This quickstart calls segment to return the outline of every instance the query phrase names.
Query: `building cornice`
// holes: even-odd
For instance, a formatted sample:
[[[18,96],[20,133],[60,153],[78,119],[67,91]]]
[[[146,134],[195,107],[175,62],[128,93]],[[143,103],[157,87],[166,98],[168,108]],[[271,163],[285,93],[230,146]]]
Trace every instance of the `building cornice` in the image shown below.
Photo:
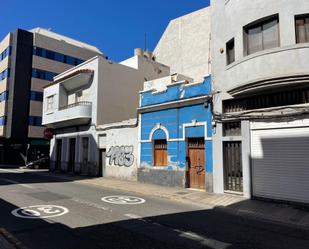
[[[139,113],[143,113],[156,111],[173,108],[177,108],[187,106],[201,104],[207,102],[211,99],[211,96],[207,95],[203,95],[205,96],[202,96],[191,98],[184,99],[172,101],[164,103],[153,105],[146,106],[138,108],[137,110]]]

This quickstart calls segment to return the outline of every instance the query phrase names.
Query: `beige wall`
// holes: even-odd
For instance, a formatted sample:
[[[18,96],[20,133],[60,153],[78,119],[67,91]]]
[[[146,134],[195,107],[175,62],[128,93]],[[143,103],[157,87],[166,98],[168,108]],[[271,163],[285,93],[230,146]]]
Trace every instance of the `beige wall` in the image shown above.
[[[0,136],[5,136],[5,126],[0,126]]]
[[[11,41],[11,34],[9,33],[0,43],[0,53],[2,53],[4,49],[5,49],[10,45]]]
[[[67,55],[84,60],[87,60],[97,55],[99,51],[94,51],[83,47],[79,47],[70,43],[66,42],[62,40],[56,39],[34,32],[34,46],[36,46]],[[59,74],[68,70],[74,66],[67,64],[37,56],[33,56],[33,67],[39,69],[52,72]],[[43,88],[50,83],[49,81],[33,78],[32,77],[31,84],[31,90],[36,91],[43,92]],[[34,116],[42,116],[42,103],[35,101],[30,101],[29,115]],[[29,126],[29,137],[33,137],[38,138],[43,137],[43,128],[39,127]],[[57,34],[51,34],[57,36]],[[80,42],[76,42],[77,44]]]
[[[42,116],[42,102],[36,101],[30,101],[29,114],[31,116]]]
[[[9,56],[4,59],[5,60],[0,61],[0,73],[3,72],[7,67],[8,69],[9,61]],[[1,50],[0,52],[1,54]]]
[[[139,69],[138,70],[116,63],[112,64],[108,61],[103,59],[99,60],[98,91],[97,106],[98,110],[102,110],[103,106],[105,111],[97,111],[97,125],[118,122],[134,118],[137,116],[137,109],[139,101],[139,91],[143,90],[143,84],[146,78],[150,79],[150,80],[169,75],[169,68],[156,62],[147,60],[143,57],[139,57],[138,60]]]
[[[8,34],[0,43],[0,53],[2,53],[9,45],[10,47],[11,39],[11,34]],[[0,61],[0,72],[2,72],[6,69],[9,68],[10,58],[8,55],[4,60]],[[7,78],[1,81],[0,82],[0,94],[8,89],[8,83],[9,79]],[[1,115],[2,116],[5,114]],[[1,112],[2,114],[2,111]]]
[[[47,85],[51,83],[48,81],[35,78],[31,78],[31,90],[36,91],[43,92],[43,88]]]
[[[28,137],[33,138],[42,138],[44,137],[44,133],[45,127],[31,126],[29,126],[28,129]]]
[[[7,78],[2,81],[0,81],[0,93],[1,93],[7,90],[9,85],[9,78]]]
[[[196,81],[202,81],[204,76],[210,74],[210,8],[207,7],[175,19],[170,22],[155,49],[154,53],[157,61],[165,64],[171,67],[171,73],[180,73],[191,77]]]
[[[73,67],[72,65],[67,64],[59,62],[41,57],[37,56],[33,56],[33,63],[32,61],[33,68],[35,68],[52,72],[57,73],[61,73]]]
[[[56,80],[68,75],[77,70],[86,69],[90,69],[94,71],[92,81],[88,85],[84,85],[83,94],[81,101],[92,101],[91,112],[91,124],[96,125],[113,123],[137,117],[137,109],[139,101],[139,91],[143,89],[143,84],[146,77],[153,79],[169,75],[169,71],[168,67],[153,61],[147,60],[143,57],[138,58],[139,70],[127,66],[109,61],[102,56],[98,56],[87,62],[65,72],[55,78]],[[68,119],[62,112],[57,110],[61,99],[67,100],[67,93],[61,93],[61,83],[50,86],[44,89],[44,103],[46,106],[46,97],[55,94],[57,101],[55,105],[55,111],[51,116],[44,108],[43,123],[47,125],[52,125],[57,120],[65,123]],[[69,96],[69,103],[73,103],[76,99],[72,92]],[[71,113],[69,116],[73,117],[75,113]],[[80,109],[85,107],[79,107]]]
[[[75,46],[64,41],[57,40],[43,35],[42,34],[34,33],[34,46],[36,46],[44,48],[61,53],[85,60],[89,59],[97,55],[98,53],[82,47]]]
[[[2,101],[1,103],[0,101],[0,117],[5,116],[6,112],[6,101]]]

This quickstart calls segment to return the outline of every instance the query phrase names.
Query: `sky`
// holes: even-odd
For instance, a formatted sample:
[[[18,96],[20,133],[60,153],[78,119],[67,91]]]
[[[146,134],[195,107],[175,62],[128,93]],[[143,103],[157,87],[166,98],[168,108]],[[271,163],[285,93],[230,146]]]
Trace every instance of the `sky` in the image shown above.
[[[171,19],[181,16],[209,5],[209,0],[85,0],[10,0],[1,2],[0,29],[0,34],[1,40],[8,33],[14,31],[19,28],[28,30],[37,27],[47,28],[53,31],[90,44],[97,47],[112,60],[119,62],[132,56],[134,48],[140,47],[144,48],[145,34],[147,38],[147,49],[153,50]]]

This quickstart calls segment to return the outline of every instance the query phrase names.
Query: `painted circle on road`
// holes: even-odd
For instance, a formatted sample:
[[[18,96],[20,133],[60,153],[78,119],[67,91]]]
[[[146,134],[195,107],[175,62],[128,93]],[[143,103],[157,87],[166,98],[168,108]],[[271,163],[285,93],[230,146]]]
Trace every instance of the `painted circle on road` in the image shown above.
[[[136,204],[141,204],[146,202],[146,200],[138,197],[130,196],[124,196],[116,195],[114,196],[107,196],[102,198],[101,200],[108,203],[116,204],[120,204],[124,205],[129,204],[129,205]]]
[[[15,217],[29,219],[41,219],[54,217],[58,216],[62,216],[70,211],[65,207],[54,205],[35,205],[33,206],[23,207],[15,209],[10,213],[15,216]]]

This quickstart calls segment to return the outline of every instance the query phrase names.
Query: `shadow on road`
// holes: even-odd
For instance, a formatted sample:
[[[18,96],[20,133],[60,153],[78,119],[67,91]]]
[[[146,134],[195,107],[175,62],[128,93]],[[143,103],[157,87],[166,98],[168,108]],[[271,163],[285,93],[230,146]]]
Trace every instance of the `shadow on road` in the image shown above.
[[[53,173],[56,175],[51,174],[47,174],[35,172],[35,174],[32,172],[7,172],[1,171],[1,167],[0,170],[0,186],[6,185],[10,185],[19,183],[24,184],[46,183],[67,182],[71,182],[76,180],[89,179],[93,179],[97,177],[86,176],[76,175],[72,175],[60,173]],[[35,177],[38,173],[40,177]],[[8,171],[10,170],[8,169],[3,169]]]
[[[214,249],[242,249],[265,248],[269,249],[276,248],[285,249],[283,248],[305,249],[309,248],[309,231],[300,230],[239,217],[212,209],[199,211],[179,213],[142,218],[130,218],[116,222],[104,224],[104,220],[103,216],[97,218],[102,220],[102,224],[84,227],[75,228],[71,228],[61,223],[61,217],[57,217],[58,223],[51,220],[35,219],[24,219],[13,216],[10,212],[18,207],[0,199],[0,227],[4,227],[26,246],[30,249],[91,249],[106,248],[111,249],[118,248],[124,249],[129,248],[140,249],[165,249],[169,248],[182,249],[188,248],[193,249],[197,248]],[[78,219],[79,215],[72,212],[65,214],[71,219]]]

